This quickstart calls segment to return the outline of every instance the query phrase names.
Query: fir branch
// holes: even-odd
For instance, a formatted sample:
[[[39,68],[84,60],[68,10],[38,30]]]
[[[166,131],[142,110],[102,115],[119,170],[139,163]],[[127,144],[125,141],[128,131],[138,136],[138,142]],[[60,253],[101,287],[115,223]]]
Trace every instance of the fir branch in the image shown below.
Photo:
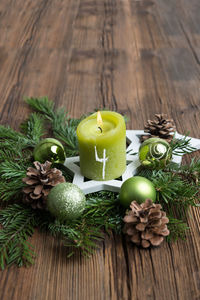
[[[31,165],[31,162],[25,158],[21,159],[21,160],[17,158],[15,162],[14,158],[15,159],[14,157],[13,160],[8,159],[0,163],[0,202],[3,201],[17,200],[22,194],[22,188],[24,187],[24,183],[22,182],[22,178],[26,177],[26,173],[27,167]],[[28,155],[29,155],[29,152],[24,152]]]
[[[53,237],[59,237],[62,241],[64,246],[73,248],[69,255],[69,256],[73,255],[75,249],[80,249],[82,254],[87,256],[93,252],[93,250],[96,246],[95,240],[102,238],[102,234],[98,227],[92,225],[87,222],[85,222],[81,219],[69,221],[62,223],[57,219],[52,218],[52,216],[47,213],[38,214],[38,226],[40,230],[49,232]],[[89,219],[85,220],[89,222]]]
[[[64,223],[62,223],[58,220],[54,220],[48,213],[44,214],[45,213],[40,214],[38,222],[38,225],[40,229],[49,231],[53,236],[59,236],[63,240],[63,244],[68,247],[70,246],[72,250],[69,254],[70,257],[73,254],[75,249],[80,249],[83,255],[89,256],[97,246],[95,241],[103,239],[103,234],[102,230],[105,229],[107,232],[111,229],[117,233],[121,232],[123,224],[122,220],[125,214],[125,209],[119,206],[118,199],[115,193],[109,192],[99,192],[87,196],[86,208],[84,212],[80,218],[76,220],[72,221],[67,221]]]
[[[10,127],[8,126],[6,127],[2,125],[0,125],[0,139],[10,139],[16,141],[19,139],[24,139],[24,135],[18,132],[17,132]]]
[[[12,200],[16,200],[22,197],[22,188],[24,187],[24,183],[23,183],[21,178],[17,178],[10,181],[4,180],[2,180],[0,182],[0,204],[2,200],[3,201],[7,201],[7,202]]]
[[[170,163],[167,167],[167,171],[178,175],[184,179],[192,184],[196,185],[198,187],[200,183],[200,159],[193,158],[190,163],[189,165],[179,165],[174,163]],[[200,190],[200,187],[199,188]]]
[[[168,167],[168,169],[162,170],[157,170],[159,171],[147,169],[139,166],[137,174],[139,176],[143,176],[147,178],[152,181],[156,189],[157,193],[157,200],[165,209],[168,214],[172,214],[172,216],[177,217],[185,218],[189,206],[197,206],[198,201],[198,194],[200,190],[200,186],[196,184],[191,184],[191,182],[180,174],[179,173],[179,169],[185,168],[174,163],[171,163]],[[189,168],[187,165],[186,167],[187,171]],[[196,163],[192,163],[193,167]],[[191,167],[191,172],[193,170]]]
[[[33,251],[33,246],[28,242],[28,238],[33,235],[34,229],[36,225],[35,219],[35,213],[32,209],[18,204],[13,205],[9,206],[5,209],[0,211],[0,223],[2,224],[2,228],[0,230],[0,265],[1,269],[5,269],[5,265],[10,266],[13,264],[20,266],[32,264],[35,254]]]
[[[182,156],[182,155],[190,153],[196,150],[196,148],[192,147],[190,142],[191,140],[191,138],[188,138],[188,135],[185,135],[184,138],[180,139],[176,139],[175,136],[173,138],[170,144],[170,147],[171,145],[173,155]]]
[[[21,124],[21,128],[26,135],[28,139],[35,141],[36,145],[38,143],[42,135],[43,136],[45,134],[44,125],[44,118],[41,114],[37,113],[32,113],[29,117],[25,122]]]
[[[120,206],[118,199],[118,194],[111,192],[103,191],[98,193],[90,194],[88,195],[87,200],[86,210],[84,216],[85,218],[89,216],[91,220],[92,223],[94,219],[95,220],[95,224],[102,226],[100,227],[104,226],[105,230],[107,231],[110,229],[114,230],[117,233],[121,233],[122,228],[123,224],[123,218],[125,214],[125,210],[124,208]]]
[[[146,177],[146,178],[150,180],[153,172],[153,170],[149,168],[145,168],[144,166],[140,165],[137,169],[136,176]]]
[[[28,98],[24,100],[29,104],[30,108],[31,107],[35,110],[43,114],[49,118],[53,119],[54,115],[54,103],[47,98],[49,97],[44,97],[40,98]]]
[[[19,150],[24,149],[35,146],[35,141],[14,130],[8,126],[6,127],[2,125],[0,125],[0,149],[9,149],[7,150],[13,149],[14,151],[14,149],[18,152]]]
[[[179,238],[184,240],[186,235],[187,230],[189,230],[189,229],[188,225],[181,220],[173,218],[173,217],[168,216],[169,220],[169,224],[168,222],[167,226],[170,232],[170,235],[166,238],[168,242],[177,241]]]
[[[18,178],[22,179],[26,174],[26,167],[22,164],[24,163],[17,162],[19,163],[12,161],[7,161],[9,160],[2,162],[0,165],[0,173],[1,179],[9,179]]]
[[[158,171],[153,171],[151,179],[157,191],[157,201],[162,204],[166,204],[165,207],[167,207],[168,211],[173,211],[173,207],[175,207],[176,215],[183,217],[186,213],[190,205],[192,206],[196,206],[196,202],[198,190],[198,187],[192,185],[185,181],[179,176],[170,172],[165,172],[160,170]]]
[[[15,160],[16,154],[16,152],[12,149],[2,149],[4,148],[0,149],[0,162],[3,161],[7,160],[11,161]],[[20,151],[19,154],[19,158],[22,158],[21,153]]]
[[[47,97],[43,97],[45,98],[30,98],[26,99],[26,102],[35,110],[43,114],[46,119],[50,121],[52,128],[54,136],[59,139],[59,140],[65,144],[65,148],[66,154],[71,156],[79,154],[78,153],[78,145],[76,133],[76,129],[80,121],[79,119],[74,119],[70,118],[63,108],[60,108],[56,110],[54,109],[54,105],[52,101],[49,101]]]
[[[58,221],[60,220],[55,220],[55,222],[50,224],[48,228],[52,235],[58,236],[61,237],[64,246],[73,248],[72,249],[72,250],[68,255],[69,257],[74,254],[74,250],[76,249],[80,249],[83,256],[88,256],[93,253],[94,250],[97,246],[95,241],[101,239],[103,236],[101,232],[98,227],[84,224],[79,224],[75,223],[73,227],[69,224],[62,224]]]

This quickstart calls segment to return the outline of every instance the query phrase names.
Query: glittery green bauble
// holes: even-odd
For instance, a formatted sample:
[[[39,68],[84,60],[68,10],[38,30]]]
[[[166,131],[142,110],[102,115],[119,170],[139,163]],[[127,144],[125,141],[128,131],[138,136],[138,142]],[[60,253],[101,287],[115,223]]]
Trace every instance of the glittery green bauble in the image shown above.
[[[163,139],[157,138],[150,138],[143,142],[139,149],[139,158],[142,165],[153,169],[161,169],[165,167],[171,160],[172,156],[172,150],[168,142]]]
[[[66,157],[63,145],[57,140],[53,138],[47,138],[39,142],[39,144],[37,145],[36,146],[33,153],[34,159],[36,161],[40,161],[38,162],[44,163],[45,161],[49,161],[53,163],[64,163]]]
[[[139,176],[135,176],[128,179],[122,184],[120,192],[119,199],[120,202],[123,206],[128,208],[130,206],[131,202],[135,200],[139,203],[146,202],[144,201],[148,198],[152,199],[153,203],[156,199],[156,191],[154,186],[152,182],[144,177]]]
[[[79,217],[83,211],[85,207],[86,199],[84,194],[80,188],[74,184],[70,183],[63,183],[56,185],[50,192],[47,199],[47,207],[48,209],[51,213],[53,215],[57,218],[61,220],[70,220],[75,219]]]

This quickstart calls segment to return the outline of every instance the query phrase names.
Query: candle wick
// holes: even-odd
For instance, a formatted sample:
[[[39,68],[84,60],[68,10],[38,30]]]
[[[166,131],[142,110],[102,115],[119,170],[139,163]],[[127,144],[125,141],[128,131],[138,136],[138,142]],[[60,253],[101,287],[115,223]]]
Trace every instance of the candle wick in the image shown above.
[[[99,128],[102,134],[102,129],[99,125],[98,130]]]

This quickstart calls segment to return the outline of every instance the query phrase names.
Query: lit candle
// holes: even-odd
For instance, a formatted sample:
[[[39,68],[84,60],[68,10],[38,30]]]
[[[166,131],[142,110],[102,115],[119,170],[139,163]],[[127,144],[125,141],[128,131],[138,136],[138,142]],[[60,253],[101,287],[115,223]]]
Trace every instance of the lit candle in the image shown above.
[[[100,181],[114,179],[120,177],[126,169],[126,128],[123,116],[115,112],[107,111],[103,111],[91,115],[79,123],[77,130],[77,135],[79,144],[80,164],[81,173],[87,178]]]

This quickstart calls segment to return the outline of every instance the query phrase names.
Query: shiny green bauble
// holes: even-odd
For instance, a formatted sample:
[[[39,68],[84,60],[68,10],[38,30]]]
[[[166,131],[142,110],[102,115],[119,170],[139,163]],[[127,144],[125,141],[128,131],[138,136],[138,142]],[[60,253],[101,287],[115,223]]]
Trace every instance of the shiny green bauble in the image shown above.
[[[163,139],[157,138],[150,138],[143,142],[139,149],[139,158],[142,165],[153,169],[160,169],[165,168],[166,165],[171,161],[172,157],[172,150],[168,142]]]
[[[39,143],[35,148],[33,154],[35,162],[36,161],[40,161],[38,162],[44,163],[45,161],[49,161],[53,163],[64,163],[66,156],[63,145],[57,140],[53,138],[46,138],[39,142]]]
[[[132,201],[136,201],[139,203],[146,202],[144,201],[148,198],[152,199],[153,203],[156,199],[156,191],[154,186],[152,182],[144,177],[139,176],[135,176],[128,179],[122,184],[120,192],[119,199],[120,203],[125,207],[129,207]]]
[[[51,214],[62,221],[67,220],[72,220],[78,218],[82,213],[85,207],[86,201],[85,195],[84,194],[80,188],[76,185],[71,183],[65,183],[67,182],[56,185],[55,188],[54,186],[48,195],[47,202],[47,207]]]

